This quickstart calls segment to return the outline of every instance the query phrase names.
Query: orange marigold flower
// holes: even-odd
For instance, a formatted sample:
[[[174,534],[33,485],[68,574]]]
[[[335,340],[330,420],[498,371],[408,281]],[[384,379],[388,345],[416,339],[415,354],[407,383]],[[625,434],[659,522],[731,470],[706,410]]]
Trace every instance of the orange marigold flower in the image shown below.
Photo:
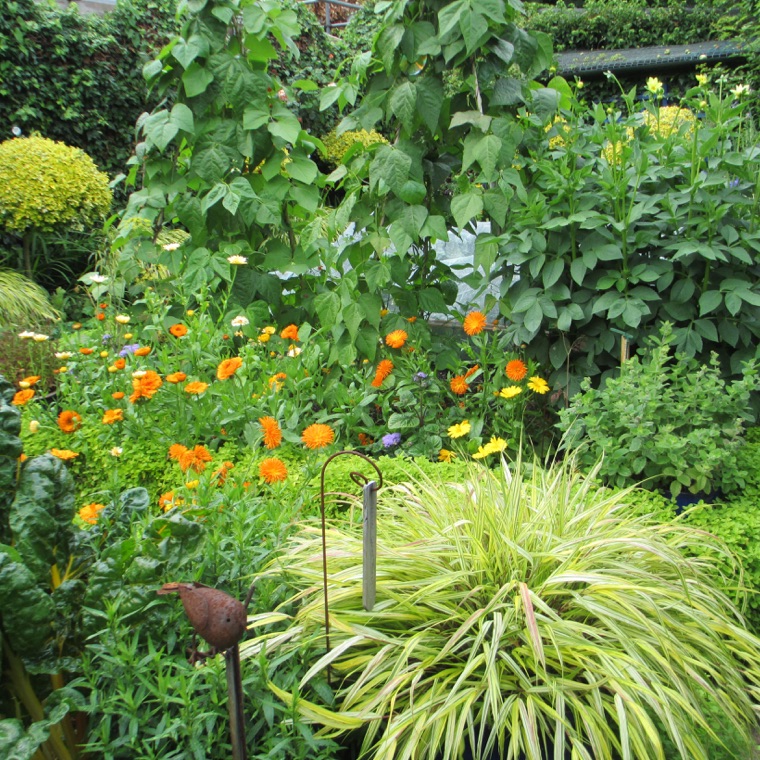
[[[408,318],[407,317],[407,322],[411,324],[414,324],[417,320],[418,319],[417,316],[412,316]]]
[[[374,443],[374,439],[365,433],[361,432],[357,435],[361,446],[368,446]]]
[[[291,324],[284,328],[280,333],[280,337],[285,340],[297,341],[299,340],[298,333],[298,328],[295,324]]]
[[[178,372],[172,373],[166,376],[166,381],[173,384],[177,384],[186,381],[187,375],[182,371]]]
[[[216,375],[219,380],[224,380],[233,376],[242,365],[242,359],[239,357],[234,357],[223,360],[218,366]]]
[[[270,484],[283,481],[287,479],[287,468],[284,462],[278,458],[272,457],[261,461],[258,468],[259,476],[266,482]]]
[[[152,370],[148,370],[140,377],[132,379],[133,391],[129,398],[131,403],[135,403],[138,399],[143,398],[150,399],[157,391],[163,383],[158,374]]]
[[[474,366],[467,370],[467,371],[464,376],[465,379],[467,379],[479,370],[479,365],[474,365]]]
[[[121,391],[118,391],[111,394],[113,399],[118,400],[124,398],[125,394],[125,393]]]
[[[102,419],[102,424],[106,424],[108,425],[113,424],[118,421],[123,421],[123,410],[119,408],[117,409],[112,409],[106,410]]]
[[[187,334],[188,328],[184,324],[180,323],[176,323],[169,328],[169,332],[175,337],[179,338]]]
[[[103,312],[99,312],[96,314],[96,318],[100,321],[102,321],[105,319],[105,315]]]
[[[187,447],[179,443],[175,443],[170,446],[168,454],[169,458],[175,460],[179,460],[180,455],[187,451]]]
[[[26,454],[22,452],[19,456],[18,458],[18,462],[21,463],[25,462],[28,458]]]
[[[203,393],[208,388],[208,384],[203,382],[198,381],[194,381],[187,384],[184,389],[185,393],[191,394],[198,395]]]
[[[212,477],[217,478],[217,485],[223,485],[227,478],[229,471],[234,468],[234,463],[230,461],[224,461],[217,470],[215,470]]]
[[[175,498],[174,491],[169,491],[164,493],[160,496],[158,501],[159,505],[164,511],[168,511],[175,506],[179,506],[185,501],[181,498]]]
[[[135,350],[134,355],[139,357],[146,356],[151,353],[151,347],[147,346],[143,346]]]
[[[50,452],[52,455],[64,461],[71,460],[79,456],[79,453],[70,450],[64,449],[63,450],[55,448],[51,448]]]
[[[93,349],[88,347],[81,347],[80,349],[79,347],[79,352],[84,355],[89,355],[93,353]]]
[[[18,406],[22,406],[29,402],[35,395],[35,391],[32,389],[24,389],[16,392],[11,402],[13,406],[14,405]]]
[[[120,358],[115,360],[113,366],[120,370],[124,369],[126,365],[126,361],[124,358]]]
[[[450,381],[450,387],[453,393],[457,395],[464,395],[469,388],[464,376],[460,375],[453,377]]]
[[[513,359],[507,363],[505,370],[506,375],[508,379],[514,382],[521,382],[527,375],[528,370],[526,365],[521,359]]]
[[[20,381],[20,385],[25,388],[36,384],[41,378],[40,376],[29,376],[24,378]],[[21,385],[25,383],[27,385]]]
[[[385,341],[386,345],[392,348],[402,348],[408,338],[408,334],[406,331],[398,329],[393,331],[386,336]]]
[[[65,410],[58,415],[57,422],[59,428],[66,433],[72,433],[80,427],[82,419],[80,414],[74,411],[69,410]]]
[[[90,524],[95,524],[97,521],[99,512],[105,508],[105,504],[95,503],[91,503],[81,508],[78,513],[81,519]]]
[[[259,418],[259,422],[262,428],[263,434],[263,441],[266,448],[271,449],[277,448],[282,443],[282,432],[275,418],[268,416]]]
[[[482,332],[485,328],[487,324],[487,318],[481,311],[474,311],[467,314],[464,320],[463,325],[464,332],[469,336],[473,336]]]
[[[308,449],[317,449],[322,448],[332,443],[335,437],[334,431],[328,425],[317,423],[309,426],[303,431],[301,438],[303,442]]]
[[[99,306],[99,308],[104,310],[107,309],[107,304],[105,303],[100,303]]]
[[[211,461],[212,457],[208,450],[203,445],[197,445],[192,449],[188,449],[179,455],[178,460],[181,469],[184,472],[191,468],[198,473],[202,472],[206,467],[206,463]]]
[[[375,376],[371,384],[374,387],[380,387],[385,379],[390,375],[394,368],[393,363],[389,360],[385,359],[385,360],[380,361],[376,369]]]

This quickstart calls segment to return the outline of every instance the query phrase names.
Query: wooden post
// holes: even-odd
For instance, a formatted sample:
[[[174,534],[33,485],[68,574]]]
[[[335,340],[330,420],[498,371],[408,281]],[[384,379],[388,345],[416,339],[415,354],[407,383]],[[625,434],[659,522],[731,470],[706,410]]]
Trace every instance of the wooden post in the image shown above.
[[[629,358],[629,343],[628,339],[625,335],[621,335],[621,367]]]
[[[375,481],[371,481],[363,486],[363,584],[362,588],[363,596],[363,608],[370,612],[374,606],[376,595],[376,546],[377,524],[377,493],[378,487]]]

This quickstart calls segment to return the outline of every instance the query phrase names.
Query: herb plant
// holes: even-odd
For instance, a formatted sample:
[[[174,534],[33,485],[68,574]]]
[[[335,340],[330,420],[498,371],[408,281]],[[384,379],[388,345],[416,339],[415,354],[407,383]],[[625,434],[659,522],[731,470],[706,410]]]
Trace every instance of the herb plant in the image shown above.
[[[579,447],[578,461],[590,469],[601,457],[600,474],[610,485],[623,486],[642,481],[647,488],[668,489],[674,497],[685,488],[693,493],[718,489],[728,490],[743,485],[746,473],[737,466],[737,452],[743,444],[744,424],[751,419],[750,394],[760,386],[755,364],[745,366],[742,378],[728,383],[721,375],[721,366],[715,354],[707,365],[681,354],[672,355],[673,327],[666,321],[660,331],[660,337],[653,336],[646,341],[647,350],[623,364],[618,378],[608,378],[603,387],[594,390],[588,378],[582,383],[582,390],[560,414],[558,428],[565,433],[563,446],[568,449]]]

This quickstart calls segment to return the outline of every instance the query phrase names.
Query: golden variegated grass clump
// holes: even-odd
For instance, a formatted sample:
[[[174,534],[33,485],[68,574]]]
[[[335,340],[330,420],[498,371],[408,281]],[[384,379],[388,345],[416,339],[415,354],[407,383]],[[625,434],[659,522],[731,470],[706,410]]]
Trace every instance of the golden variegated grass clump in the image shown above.
[[[735,579],[719,577],[706,551],[728,554],[716,538],[678,522],[663,524],[634,514],[623,492],[602,491],[566,464],[513,475],[504,464],[500,470],[473,469],[468,483],[435,483],[425,479],[381,492],[378,516],[377,601],[372,612],[362,610],[362,534],[348,523],[327,530],[331,651],[312,664],[300,687],[323,678],[329,664],[336,700],[328,706],[296,698],[270,684],[273,691],[332,736],[363,728],[362,756],[376,760],[428,759],[455,760],[467,746],[475,758],[487,758],[496,749],[502,758],[599,760],[609,758],[663,759],[666,735],[685,760],[708,760],[704,741],[720,742],[716,709],[726,725],[749,739],[760,691],[760,640],[746,631],[741,615],[724,591]],[[243,657],[256,656],[264,646],[270,655],[309,644],[318,651],[325,646],[320,530],[307,526],[292,539],[267,573],[288,578],[297,592],[282,610],[253,618],[253,627],[269,631],[242,645]]]

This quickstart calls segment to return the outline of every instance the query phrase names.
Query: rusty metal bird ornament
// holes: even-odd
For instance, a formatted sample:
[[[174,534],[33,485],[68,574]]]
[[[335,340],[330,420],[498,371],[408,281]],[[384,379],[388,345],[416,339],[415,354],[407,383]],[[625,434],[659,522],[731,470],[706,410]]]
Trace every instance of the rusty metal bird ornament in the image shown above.
[[[178,593],[188,618],[195,632],[199,635],[218,651],[224,651],[237,644],[242,638],[246,630],[247,618],[246,609],[241,602],[222,591],[196,582],[172,582],[165,584],[156,592],[160,595]]]

